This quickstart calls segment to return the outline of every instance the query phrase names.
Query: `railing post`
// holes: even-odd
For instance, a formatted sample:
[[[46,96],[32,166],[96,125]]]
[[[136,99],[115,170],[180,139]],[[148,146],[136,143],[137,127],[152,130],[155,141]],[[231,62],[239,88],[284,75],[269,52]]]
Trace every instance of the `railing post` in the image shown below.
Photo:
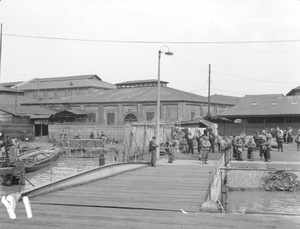
[[[211,199],[211,171],[209,171],[209,192],[208,195],[210,201]]]
[[[220,182],[221,196],[221,202],[224,207],[223,202],[224,198],[223,197],[223,181],[222,183],[223,175],[222,177],[223,173],[221,169],[220,172]]]
[[[226,169],[225,171],[225,176],[224,181],[225,193],[224,208],[225,213],[227,212],[228,198],[228,173]]]

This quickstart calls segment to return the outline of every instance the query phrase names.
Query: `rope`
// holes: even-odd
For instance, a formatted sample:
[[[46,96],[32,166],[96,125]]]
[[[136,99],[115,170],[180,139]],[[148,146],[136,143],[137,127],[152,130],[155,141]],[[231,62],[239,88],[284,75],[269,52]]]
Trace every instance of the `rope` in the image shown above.
[[[225,213],[225,211],[220,201],[218,199],[216,203],[219,208],[224,215]]]

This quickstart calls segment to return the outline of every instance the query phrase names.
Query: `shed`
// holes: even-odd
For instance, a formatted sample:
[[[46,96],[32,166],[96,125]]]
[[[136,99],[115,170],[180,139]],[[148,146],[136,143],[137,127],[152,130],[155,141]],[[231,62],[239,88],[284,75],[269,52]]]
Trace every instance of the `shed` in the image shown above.
[[[88,113],[84,111],[78,110],[62,110],[64,111],[60,111],[55,114],[50,116],[50,121],[55,123],[59,123],[76,122],[83,123],[87,121],[88,117]]]

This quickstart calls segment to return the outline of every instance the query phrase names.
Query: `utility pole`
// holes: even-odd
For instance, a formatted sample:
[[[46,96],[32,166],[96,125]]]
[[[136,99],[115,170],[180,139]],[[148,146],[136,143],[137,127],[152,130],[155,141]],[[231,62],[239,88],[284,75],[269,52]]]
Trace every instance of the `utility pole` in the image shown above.
[[[207,115],[209,118],[210,114],[210,90],[211,76],[211,64],[209,64],[209,71],[208,86],[208,113]]]

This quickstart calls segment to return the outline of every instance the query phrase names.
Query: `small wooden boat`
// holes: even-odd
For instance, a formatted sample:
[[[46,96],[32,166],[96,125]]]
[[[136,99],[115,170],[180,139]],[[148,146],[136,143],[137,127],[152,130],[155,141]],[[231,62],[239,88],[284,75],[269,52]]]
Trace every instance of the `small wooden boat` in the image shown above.
[[[23,161],[26,173],[31,172],[37,171],[37,170],[45,167],[50,165],[52,163],[58,158],[60,150],[60,148],[56,147],[48,147],[50,148],[45,148],[23,155],[18,158],[19,160]]]
[[[29,166],[25,166],[25,172],[27,173],[34,172],[40,169],[50,166],[53,162],[48,162],[50,163],[44,163],[36,165]]]
[[[16,148],[11,148],[8,154],[10,157],[3,158],[3,162],[0,165],[0,174],[3,178],[2,184],[7,185],[18,184],[20,174],[23,174],[36,171],[40,169],[50,165],[58,158],[60,151],[60,147],[53,147],[41,148],[39,147],[35,150],[33,150],[23,154],[24,155],[18,156],[17,153]]]
[[[24,155],[38,150],[42,148],[41,146],[34,147],[30,147],[26,146],[19,149],[19,156],[23,156]]]

